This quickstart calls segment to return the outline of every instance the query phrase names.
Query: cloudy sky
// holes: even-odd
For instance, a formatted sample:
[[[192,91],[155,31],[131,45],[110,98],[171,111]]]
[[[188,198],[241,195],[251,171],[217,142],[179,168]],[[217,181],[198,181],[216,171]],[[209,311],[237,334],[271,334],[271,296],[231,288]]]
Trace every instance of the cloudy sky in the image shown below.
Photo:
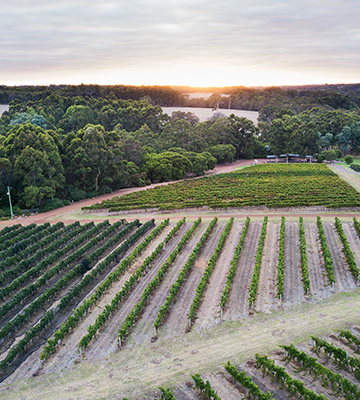
[[[360,9],[358,0],[169,0],[15,0],[9,1],[1,0],[0,79],[0,84],[10,85],[25,84],[93,83],[105,84],[221,86],[242,85],[246,86],[317,83],[360,83]]]

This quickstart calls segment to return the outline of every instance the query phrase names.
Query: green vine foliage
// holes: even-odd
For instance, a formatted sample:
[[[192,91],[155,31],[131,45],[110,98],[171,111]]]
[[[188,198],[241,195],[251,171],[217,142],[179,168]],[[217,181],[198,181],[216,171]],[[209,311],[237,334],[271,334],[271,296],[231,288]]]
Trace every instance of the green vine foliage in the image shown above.
[[[314,349],[317,354],[319,354],[321,350],[324,352],[328,359],[332,359],[338,368],[352,372],[357,380],[360,381],[360,360],[357,358],[349,356],[346,351],[318,337],[312,336],[312,339],[314,343]]]
[[[203,294],[210,279],[210,277],[215,267],[217,259],[220,255],[233,224],[234,219],[232,216],[229,221],[226,225],[224,231],[221,236],[219,240],[218,244],[213,254],[210,259],[202,277],[197,287],[195,296],[191,305],[188,317],[190,327],[195,321],[197,315],[197,311],[201,304],[202,300]]]
[[[176,281],[171,287],[168,295],[163,305],[159,309],[157,317],[154,322],[154,327],[156,331],[163,323],[168,313],[170,308],[183,284],[192,268],[197,258],[197,257],[218,220],[216,216],[211,222],[205,232],[202,236],[199,241],[190,255],[187,261],[180,272]]]
[[[0,289],[0,300],[3,300],[12,294],[19,288],[26,286],[23,290],[27,291],[27,295],[33,293],[34,289],[31,284],[27,285],[30,281],[41,273],[48,266],[57,262],[62,257],[70,252],[73,246],[78,246],[82,243],[82,239],[78,240],[74,239],[94,226],[93,222],[82,226],[78,224],[72,224],[68,230],[70,232],[60,238],[54,233],[55,236],[50,235],[50,239],[54,239],[51,246],[41,250],[29,258],[22,261],[16,266],[19,268],[19,276],[13,280],[7,285]],[[3,311],[3,307],[8,308],[9,301],[0,308],[0,314],[2,318],[5,314]],[[51,274],[44,273],[40,280],[45,279],[45,283],[51,276]],[[15,297],[21,295],[19,294],[11,298],[16,302]],[[21,274],[23,268],[27,270]],[[87,234],[83,239],[85,242]],[[11,308],[15,307],[15,304],[10,307]],[[26,296],[22,297],[23,293],[20,297],[25,298]]]
[[[172,252],[165,262],[158,271],[155,277],[148,285],[145,289],[142,295],[141,300],[137,303],[133,309],[128,315],[118,331],[118,340],[120,344],[129,334],[136,321],[137,317],[142,313],[144,308],[146,305],[149,298],[155,291],[164,279],[166,274],[171,266],[174,262],[177,256],[182,250],[193,234],[201,222],[201,218],[199,218],[193,225],[185,234],[181,239],[176,248]]]
[[[329,247],[328,247],[325,234],[321,219],[318,215],[317,220],[317,224],[321,246],[323,254],[324,260],[324,265],[327,273],[328,279],[332,287],[335,282],[335,279],[333,263],[331,253]]]
[[[343,252],[350,270],[355,280],[358,281],[359,279],[360,270],[357,266],[354,256],[354,254],[351,249],[348,241],[343,229],[342,224],[339,218],[337,216],[335,219],[335,227],[337,231],[341,241],[343,245]]]
[[[262,258],[266,235],[267,229],[268,218],[266,215],[263,222],[261,234],[259,239],[256,257],[255,266],[250,287],[250,292],[248,301],[251,308],[254,305],[257,295],[258,284],[260,275],[261,262]]]
[[[40,358],[44,360],[48,359],[51,354],[56,351],[58,343],[66,337],[77,325],[80,321],[100,299],[106,291],[114,282],[120,278],[131,263],[146,247],[150,242],[167,224],[169,220],[166,220],[140,243],[132,252],[129,256],[122,261],[116,269],[109,274],[106,278],[96,289],[93,295],[80,304],[53,335],[53,337],[48,339],[47,344],[44,348]],[[97,276],[103,273],[114,262],[119,262],[119,257],[122,254],[149,229],[154,225],[154,220],[150,220],[144,224],[130,236],[117,248],[102,261],[61,299],[58,307],[61,312],[68,308],[71,303],[95,280]],[[140,222],[136,219],[132,224],[135,226]]]
[[[224,291],[223,291],[220,303],[220,309],[222,313],[225,308],[231,289],[231,287],[235,274],[240,257],[243,245],[248,229],[250,223],[250,219],[251,218],[247,217],[238,245],[235,249],[233,258],[231,262]]]
[[[348,330],[340,330],[338,336],[340,338],[345,338],[348,342],[351,345],[357,346],[355,352],[360,353],[360,339],[350,331]]]
[[[266,356],[261,356],[258,354],[255,355],[256,361],[256,368],[261,369],[263,373],[269,375],[278,382],[289,392],[290,396],[297,396],[304,400],[328,400],[324,395],[319,395],[310,389],[308,389],[302,381],[295,379],[285,371],[285,368],[280,366],[276,365],[274,361],[270,359]]]
[[[87,334],[82,337],[79,344],[79,350],[83,349],[87,347],[92,339],[100,329],[102,329],[106,322],[118,307],[127,297],[141,278],[149,268],[150,265],[162,251],[164,247],[171,239],[185,222],[185,218],[182,218],[166,237],[164,241],[157,246],[150,256],[147,257],[142,264],[132,275],[129,280],[125,282],[122,288],[114,297],[109,304],[105,306],[103,311],[99,314],[95,322],[87,328]],[[158,228],[160,232],[169,222],[169,220],[165,220]],[[159,233],[153,234],[153,238]]]
[[[198,389],[204,398],[210,400],[220,400],[222,399],[218,396],[216,391],[212,388],[210,383],[207,379],[206,383],[201,377],[199,374],[194,374],[192,376],[194,383],[195,388]]]
[[[300,351],[292,344],[288,346],[280,346],[286,351],[286,360],[296,361],[300,366],[300,370],[307,371],[312,374],[317,378],[321,380],[322,384],[326,386],[329,384],[334,394],[338,395],[343,392],[347,400],[360,399],[360,391],[358,387],[350,382],[347,378],[343,378],[340,374],[334,372],[317,361],[317,359],[310,356],[303,351]]]
[[[306,245],[305,230],[304,226],[303,219],[302,217],[299,217],[299,225],[300,247],[300,252],[301,266],[303,285],[305,293],[306,294],[308,294],[310,290],[310,282],[308,269],[307,262]]]
[[[265,393],[262,391],[260,389],[244,371],[240,371],[233,365],[228,362],[225,366],[226,371],[234,378],[236,382],[240,383],[244,388],[248,389],[249,398],[261,400],[274,400],[270,392]]]
[[[285,217],[282,216],[281,219],[280,233],[279,244],[278,267],[277,268],[278,272],[277,281],[277,295],[280,299],[280,301],[283,297],[284,293],[284,267],[285,245]]]

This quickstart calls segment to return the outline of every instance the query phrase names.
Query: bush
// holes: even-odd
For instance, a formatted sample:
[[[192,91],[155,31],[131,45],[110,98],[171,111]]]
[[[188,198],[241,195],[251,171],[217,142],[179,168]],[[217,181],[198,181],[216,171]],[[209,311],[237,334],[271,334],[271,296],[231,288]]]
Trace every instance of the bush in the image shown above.
[[[40,211],[43,212],[51,211],[51,210],[59,208],[70,204],[70,201],[68,200],[63,200],[56,198],[52,198],[54,199],[49,199],[45,201],[44,205],[42,206]]]
[[[345,163],[349,165],[353,163],[354,160],[352,156],[350,155],[346,155],[344,159],[345,162],[347,162]]]
[[[358,172],[360,172],[360,164],[356,164],[354,163],[350,165],[350,168]]]
[[[341,158],[342,157],[342,153],[340,149],[335,149],[334,152],[335,150],[336,158]]]

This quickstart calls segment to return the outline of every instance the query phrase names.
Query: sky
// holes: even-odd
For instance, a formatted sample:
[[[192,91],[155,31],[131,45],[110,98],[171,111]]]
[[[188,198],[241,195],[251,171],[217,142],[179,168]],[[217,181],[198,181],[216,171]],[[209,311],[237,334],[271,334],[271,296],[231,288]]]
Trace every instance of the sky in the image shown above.
[[[168,85],[210,86],[254,86],[347,83],[360,83],[360,13],[359,0],[183,0],[14,0],[10,1],[0,0],[0,26],[1,30],[0,49],[0,85],[93,84]]]

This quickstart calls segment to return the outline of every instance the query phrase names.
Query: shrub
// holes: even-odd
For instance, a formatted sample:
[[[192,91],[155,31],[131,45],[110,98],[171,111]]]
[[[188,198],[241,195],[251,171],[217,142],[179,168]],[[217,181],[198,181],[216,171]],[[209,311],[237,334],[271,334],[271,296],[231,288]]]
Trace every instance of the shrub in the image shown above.
[[[350,155],[346,155],[344,159],[345,162],[347,162],[345,163],[349,165],[353,163],[354,160],[352,156]]]

